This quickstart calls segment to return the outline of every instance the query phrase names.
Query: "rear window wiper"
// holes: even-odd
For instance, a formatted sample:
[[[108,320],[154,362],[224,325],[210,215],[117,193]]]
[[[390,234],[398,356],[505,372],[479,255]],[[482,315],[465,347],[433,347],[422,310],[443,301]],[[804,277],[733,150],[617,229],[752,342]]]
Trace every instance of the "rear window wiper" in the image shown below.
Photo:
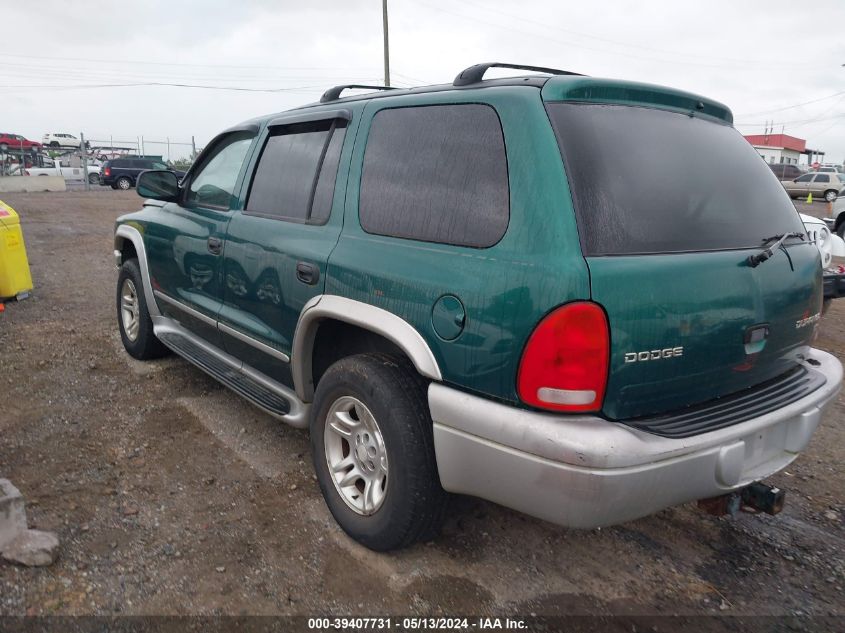
[[[772,257],[775,251],[781,247],[786,240],[792,237],[804,240],[805,237],[803,233],[795,232],[790,232],[762,239],[764,246],[770,242],[775,241],[775,243],[765,248],[759,253],[749,256],[748,260],[750,267],[755,267]]]

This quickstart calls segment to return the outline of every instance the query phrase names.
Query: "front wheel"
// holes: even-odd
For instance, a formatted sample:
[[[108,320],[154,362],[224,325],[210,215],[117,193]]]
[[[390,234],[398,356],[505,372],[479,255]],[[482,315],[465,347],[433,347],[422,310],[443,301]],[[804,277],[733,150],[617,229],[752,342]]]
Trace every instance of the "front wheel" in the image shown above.
[[[122,263],[118,276],[116,301],[118,324],[121,337],[124,347],[131,356],[139,360],[145,360],[162,357],[168,353],[168,349],[154,336],[153,326],[143,291],[143,283],[139,265],[137,259],[129,259]]]
[[[829,190],[824,193],[824,199],[828,202],[834,202],[837,198],[837,191],[835,190]]]
[[[432,538],[438,533],[444,517],[448,496],[440,484],[434,451],[431,420],[426,399],[425,382],[406,359],[383,354],[362,354],[345,358],[332,365],[319,381],[312,410],[311,443],[314,466],[323,496],[333,516],[348,535],[370,549],[384,551],[405,547],[418,541]]]
[[[89,183],[93,185],[99,185],[100,183],[100,177],[97,173],[93,173],[89,174],[88,179]]]

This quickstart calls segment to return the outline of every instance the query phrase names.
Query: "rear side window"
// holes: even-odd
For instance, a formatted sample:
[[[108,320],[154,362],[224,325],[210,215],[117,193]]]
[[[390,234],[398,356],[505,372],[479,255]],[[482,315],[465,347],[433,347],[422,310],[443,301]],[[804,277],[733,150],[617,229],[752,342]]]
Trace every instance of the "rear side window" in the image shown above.
[[[380,110],[373,119],[365,152],[359,204],[359,215],[362,228],[369,233],[402,238],[480,248],[491,246],[500,240],[507,229],[509,218],[509,195],[506,153],[501,125],[495,110],[490,106],[477,104],[412,107]]]
[[[830,178],[828,175],[824,174],[820,174],[815,177],[815,182],[826,183],[830,182]]]
[[[345,121],[328,120],[315,123],[289,125],[277,129],[268,137],[258,162],[251,186],[245,213],[293,221],[322,224],[329,218],[331,208],[340,152],[345,134]]]
[[[574,203],[584,255],[596,256],[737,249],[760,246],[764,238],[787,232],[804,232],[799,216],[778,181],[753,148],[733,127],[698,117],[651,108],[611,105],[552,103],[547,106],[560,145]]]

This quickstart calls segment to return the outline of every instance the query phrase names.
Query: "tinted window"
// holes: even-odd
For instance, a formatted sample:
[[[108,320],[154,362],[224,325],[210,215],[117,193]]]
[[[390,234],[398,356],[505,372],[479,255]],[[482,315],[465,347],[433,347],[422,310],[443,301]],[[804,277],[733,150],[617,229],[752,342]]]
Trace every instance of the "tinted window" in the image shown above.
[[[122,159],[116,159],[112,161],[111,162],[111,166],[115,168],[123,168],[128,167],[128,165],[129,161]]]
[[[830,178],[828,175],[824,174],[819,174],[821,175],[816,175],[815,180],[815,182],[826,183],[830,182]]]
[[[248,133],[233,133],[214,145],[209,154],[204,156],[197,172],[192,177],[185,198],[186,202],[200,205],[229,209],[233,203],[232,197],[237,179],[252,140],[252,135]]]
[[[277,129],[266,141],[254,175],[246,208],[248,213],[291,220],[321,222],[328,218],[331,204],[331,194],[328,198],[328,208],[322,208],[326,203],[326,194],[321,191],[320,185],[333,191],[340,148],[346,128],[337,127],[341,122],[323,121],[315,123],[290,125]],[[318,213],[312,213],[312,202]]]
[[[327,148],[316,187],[311,212],[311,221],[318,223],[323,223],[327,221],[330,215],[331,211],[341,150],[345,136],[346,127],[335,129]]]
[[[807,174],[809,175],[804,175],[796,179],[796,182],[801,182],[801,183],[805,182],[809,182],[813,179],[813,175],[811,174]]]
[[[694,251],[754,247],[760,245],[763,238],[781,233],[803,231],[798,214],[769,168],[760,159],[753,147],[731,126],[696,117],[656,109],[628,106],[554,103],[547,106],[562,150],[585,255],[602,255]]]
[[[361,227],[369,233],[434,242],[477,247],[488,247],[499,241],[506,231],[509,219],[509,201],[508,178],[504,140],[499,119],[492,107],[478,104],[466,104],[390,109],[378,112],[372,123],[365,153],[359,205]]]

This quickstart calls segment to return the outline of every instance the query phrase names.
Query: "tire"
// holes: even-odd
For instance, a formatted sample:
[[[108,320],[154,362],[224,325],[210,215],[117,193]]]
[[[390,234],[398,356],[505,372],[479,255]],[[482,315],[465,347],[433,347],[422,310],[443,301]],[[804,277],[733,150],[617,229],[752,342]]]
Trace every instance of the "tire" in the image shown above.
[[[133,258],[123,262],[118,275],[116,294],[116,304],[118,325],[124,348],[133,357],[139,360],[147,360],[161,357],[169,354],[168,350],[155,336],[153,332],[153,325],[149,314],[143,288],[143,283],[138,260]]]
[[[55,141],[51,141],[49,144],[49,147],[54,148],[59,148],[60,146],[59,142]]]
[[[829,190],[824,192],[824,197],[825,201],[829,202],[833,202],[836,200],[837,196],[837,191],[835,190]]]
[[[99,185],[100,183],[100,178],[99,174],[95,173],[92,173],[88,175],[88,182],[93,185]]]
[[[112,189],[117,190],[117,185],[113,183],[113,184],[110,185]]]
[[[1,144],[0,145],[0,151],[6,152],[8,149],[8,145],[5,143]]]
[[[437,535],[444,519],[449,496],[441,487],[436,465],[431,420],[426,398],[425,382],[406,359],[389,355],[368,353],[347,357],[333,364],[319,381],[312,409],[311,444],[315,470],[323,496],[334,518],[349,536],[373,551],[386,551],[401,548]],[[327,427],[332,420],[349,435],[349,439]],[[364,474],[368,469],[371,483],[369,489],[365,483]],[[329,462],[344,466],[344,470],[330,469]],[[355,483],[341,486],[335,477]],[[343,419],[350,421],[349,427],[344,425]],[[371,493],[367,508],[367,491]]]
[[[116,184],[116,188],[123,190],[129,190],[132,186],[132,182],[130,178],[124,176],[117,179]]]

